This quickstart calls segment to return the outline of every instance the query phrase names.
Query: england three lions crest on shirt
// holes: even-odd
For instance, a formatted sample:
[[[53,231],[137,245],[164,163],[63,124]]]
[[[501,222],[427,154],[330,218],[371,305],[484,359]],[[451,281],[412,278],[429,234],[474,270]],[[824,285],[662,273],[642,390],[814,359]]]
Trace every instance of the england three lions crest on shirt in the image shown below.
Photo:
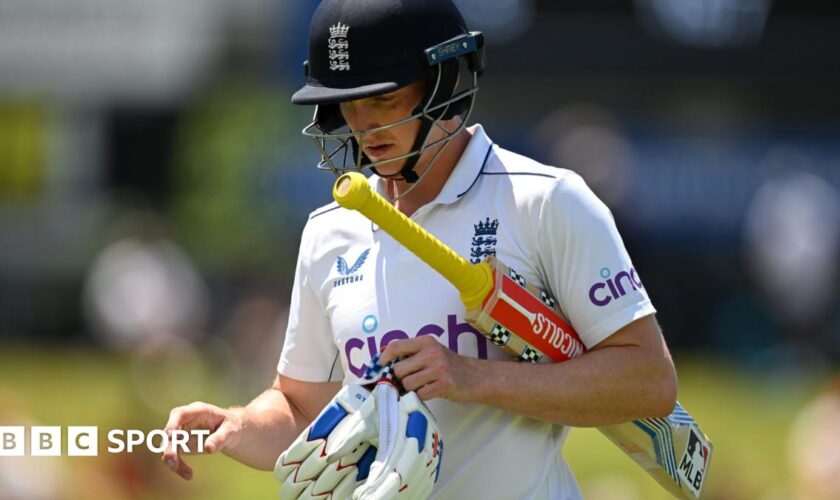
[[[496,236],[499,223],[498,219],[491,220],[487,216],[484,221],[479,220],[479,222],[473,226],[474,230],[474,235],[471,242],[470,263],[477,264],[488,257],[496,255],[496,245],[498,241]]]

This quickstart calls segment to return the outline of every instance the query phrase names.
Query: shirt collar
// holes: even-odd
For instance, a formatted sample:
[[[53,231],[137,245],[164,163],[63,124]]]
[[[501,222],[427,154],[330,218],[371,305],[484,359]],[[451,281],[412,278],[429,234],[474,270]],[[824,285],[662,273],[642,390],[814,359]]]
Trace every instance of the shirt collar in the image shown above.
[[[479,123],[468,128],[472,136],[467,146],[437,197],[428,204],[449,204],[456,201],[470,189],[479,175],[489,157],[490,150],[493,144]],[[385,196],[384,183],[378,176],[372,175],[369,182],[378,194]]]

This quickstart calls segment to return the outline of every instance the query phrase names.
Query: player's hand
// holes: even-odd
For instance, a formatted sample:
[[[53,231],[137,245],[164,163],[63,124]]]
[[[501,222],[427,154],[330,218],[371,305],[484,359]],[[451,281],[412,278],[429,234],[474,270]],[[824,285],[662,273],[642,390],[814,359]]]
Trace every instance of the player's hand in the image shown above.
[[[390,342],[382,352],[381,361],[383,365],[394,359],[400,360],[394,364],[394,374],[407,391],[415,391],[422,401],[439,397],[458,402],[469,402],[474,384],[474,359],[458,355],[441,344],[430,334],[412,339],[403,339]]]
[[[203,402],[195,402],[188,405],[174,408],[170,413],[169,419],[164,430],[170,438],[170,446],[164,451],[162,459],[169,469],[186,480],[193,479],[193,470],[186,463],[176,447],[172,443],[171,434],[173,430],[209,430],[211,434],[204,439],[203,453],[210,454],[217,452],[228,446],[235,446],[241,438],[243,420],[241,412],[236,409],[225,409]],[[192,452],[197,451],[197,443],[192,438],[186,447]]]

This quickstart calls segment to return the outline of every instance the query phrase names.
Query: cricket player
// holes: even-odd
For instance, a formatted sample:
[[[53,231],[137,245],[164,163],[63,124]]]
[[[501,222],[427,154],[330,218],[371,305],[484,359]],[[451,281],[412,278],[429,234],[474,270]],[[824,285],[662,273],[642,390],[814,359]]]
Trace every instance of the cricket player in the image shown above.
[[[559,364],[528,364],[514,361],[465,322],[465,309],[452,285],[361,215],[332,204],[312,212],[302,235],[285,342],[273,385],[245,407],[223,408],[199,402],[172,410],[167,428],[208,428],[205,452],[222,452],[252,467],[268,470],[281,466],[278,456],[293,443],[323,427],[321,412],[344,386],[359,382],[379,351],[382,363],[397,360],[392,371],[407,391],[416,393],[434,417],[447,446],[431,497],[443,499],[576,499],[582,495],[561,450],[571,426],[602,426],[643,418],[668,416],[677,401],[674,365],[655,319],[655,310],[623,244],[610,212],[574,171],[546,166],[497,146],[480,124],[467,127],[484,64],[482,34],[468,31],[460,13],[450,0],[323,0],[315,13],[310,27],[306,85],[293,95],[294,104],[315,105],[314,121],[303,131],[322,149],[320,168],[338,173],[358,169],[370,173],[369,184],[401,211],[473,263],[493,254],[520,273],[529,282],[551,293],[587,348],[585,355]],[[179,475],[189,480],[194,472],[175,449],[169,449],[162,458]],[[281,493],[302,477],[297,473],[285,477]]]

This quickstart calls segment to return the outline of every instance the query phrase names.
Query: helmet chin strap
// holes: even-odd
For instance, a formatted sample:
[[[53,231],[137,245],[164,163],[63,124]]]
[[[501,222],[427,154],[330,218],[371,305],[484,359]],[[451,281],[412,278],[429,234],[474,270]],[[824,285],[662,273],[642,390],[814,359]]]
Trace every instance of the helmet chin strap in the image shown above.
[[[416,188],[421,180],[430,172],[435,164],[436,164],[439,157],[452,141],[445,141],[430,160],[423,172],[419,176],[412,170],[412,174],[417,177],[415,181],[410,183],[410,187],[398,195],[395,195],[392,201],[396,202],[408,194]],[[394,176],[390,176],[385,179],[392,180],[400,180],[398,179],[394,179]],[[404,168],[400,173],[395,175],[402,175]],[[418,156],[414,158],[420,157]]]
[[[399,174],[406,183],[413,184],[420,180],[418,175],[414,170],[415,167],[420,158],[421,154],[417,154],[407,158],[402,169],[400,170]],[[425,116],[421,120],[421,124],[412,147],[412,151],[418,151],[422,148],[431,129],[432,122]]]

